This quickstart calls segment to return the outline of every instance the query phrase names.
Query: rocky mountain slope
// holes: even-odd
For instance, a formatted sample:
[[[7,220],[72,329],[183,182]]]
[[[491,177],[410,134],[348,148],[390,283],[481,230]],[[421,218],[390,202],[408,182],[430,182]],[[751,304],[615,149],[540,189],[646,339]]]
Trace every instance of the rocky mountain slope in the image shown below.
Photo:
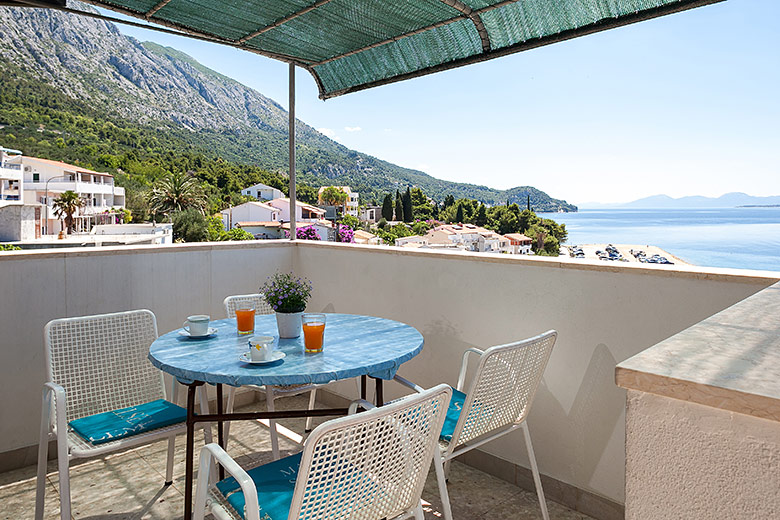
[[[158,130],[187,131],[190,135],[187,140],[230,161],[261,166],[272,171],[284,171],[286,167],[287,112],[277,103],[258,92],[203,66],[187,55],[176,50],[125,36],[112,23],[45,9],[0,8],[0,61],[32,80],[46,82],[73,99],[85,102],[119,124],[124,121]],[[298,163],[301,179],[315,185],[335,183],[351,185],[368,200],[410,185],[422,188],[429,195],[440,201],[446,194],[477,199],[489,204],[516,202],[524,204],[528,192],[535,209],[551,211],[576,211],[576,207],[529,186],[503,191],[476,185],[457,183],[436,179],[422,172],[401,167],[344,147],[304,123],[298,122]],[[92,8],[77,2],[68,2],[69,6],[85,10]]]

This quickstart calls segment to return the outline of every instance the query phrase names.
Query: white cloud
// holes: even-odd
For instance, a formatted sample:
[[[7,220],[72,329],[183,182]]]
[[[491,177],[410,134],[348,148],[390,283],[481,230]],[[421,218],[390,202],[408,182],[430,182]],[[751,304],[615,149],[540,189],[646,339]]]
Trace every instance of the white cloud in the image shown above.
[[[344,127],[344,131],[345,130],[348,132],[358,132],[362,130],[362,128],[358,126],[354,126],[356,127]]]
[[[317,131],[332,139],[336,138],[336,132],[334,129],[328,128],[318,128]]]

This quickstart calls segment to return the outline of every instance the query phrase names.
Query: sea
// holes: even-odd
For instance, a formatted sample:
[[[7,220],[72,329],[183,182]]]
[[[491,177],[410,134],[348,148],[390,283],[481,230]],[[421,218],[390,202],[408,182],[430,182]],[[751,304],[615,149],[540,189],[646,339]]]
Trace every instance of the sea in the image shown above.
[[[576,213],[542,213],[538,215],[566,224],[568,235],[567,245],[588,244],[608,244],[655,245],[689,263],[700,266],[780,271],[780,207],[744,208],[703,209],[583,209]]]

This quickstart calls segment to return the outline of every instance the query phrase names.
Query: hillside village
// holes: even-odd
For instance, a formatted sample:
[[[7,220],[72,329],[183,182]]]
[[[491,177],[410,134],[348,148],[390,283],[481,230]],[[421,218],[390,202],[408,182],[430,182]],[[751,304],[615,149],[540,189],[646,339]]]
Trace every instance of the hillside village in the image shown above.
[[[0,241],[16,247],[50,247],[80,245],[155,243],[160,244],[189,240],[177,227],[174,212],[162,212],[160,219],[147,223],[132,222],[132,214],[125,206],[125,189],[115,184],[113,175],[58,161],[24,155],[18,150],[0,147]],[[425,220],[413,218],[411,190],[404,194],[396,193],[396,207],[388,208],[360,203],[360,195],[348,186],[321,186],[317,193],[317,205],[296,201],[296,238],[375,245],[393,245],[397,247],[511,254],[534,254],[534,239],[521,233],[502,233],[463,220],[465,203],[456,210],[457,223],[436,220],[423,209]],[[290,225],[290,201],[280,189],[258,183],[240,190],[245,202],[228,207],[209,219],[208,225],[220,227],[202,240],[253,239],[257,240],[289,238]],[[456,203],[451,197],[450,204],[442,210],[430,199],[423,201],[437,215]],[[61,202],[72,195],[71,210]],[[486,210],[471,211],[477,221]],[[418,209],[422,192],[415,192]],[[388,194],[385,205],[393,198]]]

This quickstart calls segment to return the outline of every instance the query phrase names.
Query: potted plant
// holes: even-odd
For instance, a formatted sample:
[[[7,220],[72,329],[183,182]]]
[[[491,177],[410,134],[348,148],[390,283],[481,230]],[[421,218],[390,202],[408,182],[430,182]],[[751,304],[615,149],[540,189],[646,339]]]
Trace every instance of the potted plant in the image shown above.
[[[264,295],[265,300],[275,311],[280,338],[295,338],[300,336],[302,328],[301,317],[312,290],[311,282],[304,278],[294,277],[292,273],[276,273],[267,280],[260,290]]]

